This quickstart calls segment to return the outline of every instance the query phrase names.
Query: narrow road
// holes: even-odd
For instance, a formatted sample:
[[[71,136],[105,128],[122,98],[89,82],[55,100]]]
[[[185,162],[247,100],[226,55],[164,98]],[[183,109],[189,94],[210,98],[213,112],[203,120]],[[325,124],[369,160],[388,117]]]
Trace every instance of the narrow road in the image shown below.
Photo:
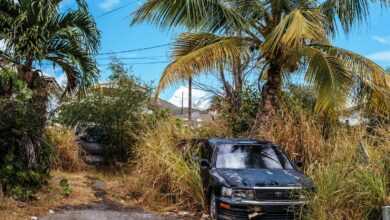
[[[94,192],[96,197],[101,199],[101,201],[95,203],[78,206],[69,206],[59,207],[46,216],[32,219],[47,220],[187,220],[191,219],[193,220],[196,218],[189,216],[179,216],[172,214],[164,216],[147,212],[140,208],[134,208],[124,207],[120,204],[111,200],[106,197],[107,193],[105,189],[105,183],[102,181],[92,177],[88,177],[91,182],[90,185]]]
[[[171,216],[167,216],[165,217],[143,212],[134,210],[130,212],[119,211],[99,210],[90,209],[86,210],[65,211],[61,213],[51,215],[46,217],[40,218],[40,220],[177,220],[181,219]]]

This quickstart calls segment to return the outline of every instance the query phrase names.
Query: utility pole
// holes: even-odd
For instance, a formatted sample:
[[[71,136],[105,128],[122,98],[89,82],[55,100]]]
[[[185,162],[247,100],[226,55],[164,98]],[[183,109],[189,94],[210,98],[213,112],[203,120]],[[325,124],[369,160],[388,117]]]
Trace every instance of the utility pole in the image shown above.
[[[181,96],[182,94],[181,99],[182,97],[181,102],[181,113],[179,114],[183,115],[184,113],[184,91],[182,91],[182,92]]]
[[[188,120],[190,124],[192,120],[192,78],[190,75],[189,80],[189,86],[188,97],[189,95],[188,102]]]

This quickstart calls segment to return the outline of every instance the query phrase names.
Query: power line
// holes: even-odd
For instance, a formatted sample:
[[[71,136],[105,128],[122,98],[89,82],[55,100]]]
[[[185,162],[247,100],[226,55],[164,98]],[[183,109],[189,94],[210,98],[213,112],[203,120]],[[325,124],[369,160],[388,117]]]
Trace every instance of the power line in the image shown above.
[[[118,57],[112,56],[114,57],[97,57],[98,60],[111,60],[116,59],[120,61],[123,60],[155,60],[159,58],[167,58],[167,56],[155,56],[139,57]]]
[[[101,53],[97,54],[97,56],[106,55],[113,55],[126,53],[135,52],[143,51],[148,50],[159,48],[166,47],[172,44],[168,43],[165,43],[167,44],[162,44],[148,47],[140,48],[131,49],[127,50],[120,51],[106,52]]]
[[[153,61],[149,62],[132,62],[122,63],[125,65],[145,65],[162,64],[167,64],[171,61]],[[42,64],[37,64],[38,67],[53,67],[53,64],[47,63],[40,63]],[[107,63],[103,64],[97,64],[97,66],[109,66],[112,64],[110,63]],[[58,65],[54,65],[54,66],[59,67]]]
[[[128,3],[113,9],[101,14],[102,15],[99,15],[95,18],[98,19],[104,17],[118,11],[127,7],[134,3],[136,1],[133,1]]]
[[[125,65],[142,65],[157,64],[166,64],[170,62],[168,61],[157,61],[153,62],[147,62],[131,63],[122,63]],[[100,64],[102,65],[97,65],[100,66],[108,66],[112,64]]]

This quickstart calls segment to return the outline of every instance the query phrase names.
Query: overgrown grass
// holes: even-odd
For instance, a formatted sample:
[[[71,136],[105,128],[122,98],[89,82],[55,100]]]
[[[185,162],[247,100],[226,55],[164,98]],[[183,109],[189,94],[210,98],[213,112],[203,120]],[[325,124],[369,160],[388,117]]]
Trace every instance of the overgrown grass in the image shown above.
[[[204,198],[200,174],[198,165],[191,156],[191,149],[186,148],[186,144],[180,144],[181,140],[190,139],[194,137],[191,129],[183,125],[180,121],[169,120],[161,123],[156,128],[148,130],[143,137],[143,140],[137,150],[137,160],[135,188],[134,190],[142,193],[142,200],[143,204],[157,210],[166,211],[179,208],[186,209],[196,209],[203,208]]]
[[[333,125],[330,135],[325,139],[316,121],[302,114],[303,115],[285,115],[284,121],[274,122],[270,130],[260,133],[259,136],[273,141],[281,145],[292,158],[304,161],[304,172],[314,180],[316,188],[316,193],[310,196],[311,200],[307,219],[323,220],[330,219],[380,219],[381,206],[389,204],[390,162],[390,141],[379,137],[368,135],[365,127],[349,127],[338,125]],[[390,131],[381,129],[381,137],[390,137]]]
[[[323,138],[320,130],[314,122],[307,120],[303,117],[297,122],[296,118],[286,118],[283,123],[277,124],[268,132],[266,138],[282,145],[290,156],[303,159],[305,163],[305,173],[314,180],[316,187],[316,193],[309,196],[311,202],[308,208],[307,219],[323,220],[328,219],[379,219],[381,206],[390,202],[389,196],[390,164],[390,143],[385,141],[379,143],[375,137],[368,139],[364,128],[333,127],[331,134],[327,139]],[[230,136],[228,129],[221,123],[219,127],[212,123],[198,129],[191,129],[173,120],[161,123],[156,129],[147,130],[142,142],[138,148],[135,191],[142,193],[142,204],[155,210],[184,209],[199,209],[204,207],[204,199],[198,165],[191,158],[191,149],[188,145],[182,144],[183,139],[201,138],[219,136]],[[368,160],[358,145],[363,145],[369,155]]]
[[[79,147],[76,142],[76,137],[73,131],[64,127],[58,126],[51,126],[47,127],[45,131],[47,138],[54,147],[55,153],[54,158],[52,162],[52,169],[58,169],[64,171],[74,172],[83,170],[86,166],[82,159],[81,159],[79,151]]]
[[[362,160],[359,151],[356,150],[356,145],[348,140],[338,144],[330,157],[320,163],[316,163],[310,164],[307,170],[307,174],[313,178],[317,189],[316,193],[312,195],[309,214],[308,218],[321,220],[330,219],[379,219],[381,206],[389,202],[389,174],[384,165],[385,157],[390,154],[390,149],[384,150],[385,146],[381,149],[376,149],[370,146],[367,147],[370,156],[368,161]],[[381,150],[385,154],[379,153]]]

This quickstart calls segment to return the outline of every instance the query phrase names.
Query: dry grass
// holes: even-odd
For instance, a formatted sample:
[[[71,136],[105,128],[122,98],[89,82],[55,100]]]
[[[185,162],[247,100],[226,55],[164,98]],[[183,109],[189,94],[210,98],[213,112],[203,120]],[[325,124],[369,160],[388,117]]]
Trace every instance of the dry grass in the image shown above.
[[[193,136],[192,130],[175,121],[161,122],[156,129],[149,130],[145,135],[141,144],[138,148],[138,161],[136,170],[133,174],[136,178],[134,186],[133,193],[140,194],[139,202],[143,205],[151,208],[155,210],[163,211],[174,210],[182,208],[191,210],[202,208],[204,202],[204,198],[198,164],[191,159],[191,156],[183,154],[181,150],[177,147],[180,140],[185,139],[191,139]]]
[[[315,195],[311,195],[310,211],[308,219],[324,220],[331,219],[339,220],[350,219],[362,220],[377,219],[380,214],[381,206],[390,202],[390,140],[382,137],[390,137],[390,130],[380,129],[380,136],[371,136],[367,134],[365,126],[352,128],[339,126],[334,126],[330,136],[326,139],[322,137],[318,124],[312,119],[303,115],[285,115],[284,121],[275,121],[270,130],[260,133],[259,137],[265,138],[281,145],[292,158],[299,159],[305,162],[305,173],[313,178],[317,191]],[[369,158],[368,163],[359,148],[362,144],[368,152]]]
[[[320,220],[333,219],[339,220],[348,219],[377,219],[380,214],[381,206],[389,203],[390,194],[389,189],[390,178],[388,166],[390,164],[384,165],[390,154],[390,150],[389,146],[374,147],[366,145],[370,156],[368,162],[365,161],[357,149],[355,144],[345,140],[337,143],[333,152],[327,159],[327,161],[309,165],[307,172],[313,179],[317,188],[316,194],[312,195],[311,211],[308,219],[316,219]]]
[[[55,148],[55,156],[52,167],[54,169],[58,169],[64,171],[74,172],[83,170],[86,166],[82,159],[80,158],[79,147],[76,142],[76,137],[71,129],[67,129],[63,127],[57,126],[51,126],[46,129],[46,135],[51,143]]]
[[[89,184],[87,177],[89,174],[84,172],[78,173],[66,173],[57,171],[52,173],[53,177],[49,182],[49,185],[40,191],[36,196],[37,199],[33,201],[25,203],[16,201],[12,199],[6,198],[0,201],[0,220],[24,220],[29,219],[33,216],[39,216],[46,215],[50,209],[67,205],[74,206],[85,204],[88,204],[97,200]],[[67,179],[72,190],[72,193],[68,196],[63,196],[63,190],[58,183],[64,178]]]

